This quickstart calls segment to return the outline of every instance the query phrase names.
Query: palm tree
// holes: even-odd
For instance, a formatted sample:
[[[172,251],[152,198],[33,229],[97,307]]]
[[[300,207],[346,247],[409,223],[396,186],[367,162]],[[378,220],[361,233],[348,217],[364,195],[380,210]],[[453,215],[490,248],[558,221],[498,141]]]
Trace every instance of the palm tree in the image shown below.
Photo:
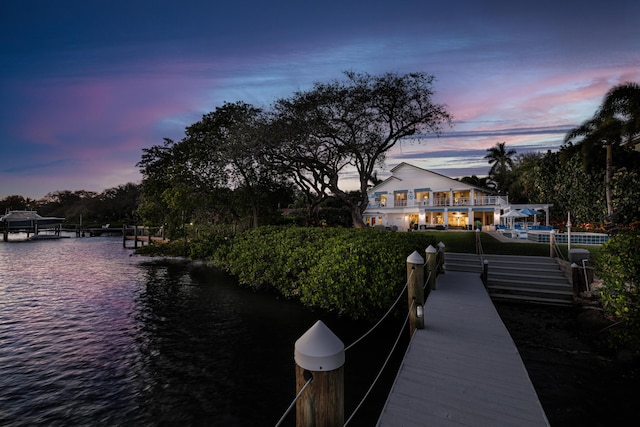
[[[613,222],[614,211],[612,202],[611,185],[611,179],[613,175],[613,158],[612,154],[614,145],[630,145],[636,143],[640,134],[640,85],[636,83],[626,83],[613,87],[605,96],[602,104],[593,117],[567,133],[565,137],[565,144],[570,144],[578,138],[582,138],[577,142],[581,147],[585,160],[585,165],[588,164],[590,158],[598,148],[604,146],[606,152],[605,179],[605,190],[608,220]]]
[[[640,84],[632,82],[628,82],[614,87],[606,94],[600,113],[602,117],[614,117],[618,119],[622,122],[622,144],[629,144],[635,140],[637,144],[637,137],[640,136]]]
[[[509,177],[508,174],[514,166],[514,157],[517,152],[513,149],[506,150],[506,142],[501,142],[487,150],[488,154],[483,158],[487,159],[489,164],[492,165],[489,173],[489,177],[495,185],[496,189],[499,193],[507,190]]]

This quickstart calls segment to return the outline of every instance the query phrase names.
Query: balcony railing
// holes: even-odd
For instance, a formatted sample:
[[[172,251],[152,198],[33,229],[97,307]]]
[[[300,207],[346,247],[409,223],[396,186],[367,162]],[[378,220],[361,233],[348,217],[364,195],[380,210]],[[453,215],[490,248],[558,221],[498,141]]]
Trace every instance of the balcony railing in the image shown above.
[[[393,201],[393,205],[386,204],[386,206],[378,202],[368,204],[368,208],[392,208],[415,207],[427,207],[431,206],[436,207],[459,206],[499,206],[503,200],[500,196],[483,196],[472,199],[469,197],[460,197],[452,199],[447,197],[445,198],[421,199],[414,200],[398,199]]]

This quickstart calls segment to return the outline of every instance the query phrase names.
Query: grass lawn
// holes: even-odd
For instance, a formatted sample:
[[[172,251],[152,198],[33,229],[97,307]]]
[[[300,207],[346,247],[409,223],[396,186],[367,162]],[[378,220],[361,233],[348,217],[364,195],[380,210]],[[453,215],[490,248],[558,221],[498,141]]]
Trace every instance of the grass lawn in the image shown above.
[[[482,247],[485,254],[515,255],[543,256],[548,257],[550,254],[549,244],[545,243],[502,242],[485,233],[480,233]],[[471,253],[475,253],[476,250],[475,245],[476,232],[470,231],[468,232],[441,232],[433,233],[435,241],[442,241],[446,246],[446,251],[452,252]],[[598,256],[601,247],[593,245],[572,245],[572,248],[576,248],[587,249],[590,253],[592,261]],[[559,247],[564,259],[568,259],[568,252],[566,244],[560,244]]]

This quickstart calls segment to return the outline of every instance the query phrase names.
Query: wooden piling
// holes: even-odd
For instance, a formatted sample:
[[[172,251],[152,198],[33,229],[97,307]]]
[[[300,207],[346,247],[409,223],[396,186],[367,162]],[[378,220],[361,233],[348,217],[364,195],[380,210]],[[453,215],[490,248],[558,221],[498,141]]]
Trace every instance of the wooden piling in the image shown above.
[[[416,329],[424,329],[424,317],[423,313],[424,299],[424,260],[416,250],[406,259],[407,269],[407,279],[409,318],[409,328],[410,336],[412,336]],[[433,256],[435,263],[435,252]]]
[[[295,372],[296,378],[296,394],[297,396],[308,381],[312,381],[300,395],[296,403],[296,427],[336,427],[344,425],[344,363],[345,359],[344,344],[326,326],[322,321],[318,321],[302,336],[295,343],[294,357],[296,364]]]
[[[581,283],[582,282],[581,278],[580,269],[578,265],[575,262],[571,264],[572,274],[572,285],[573,289],[574,299],[578,298],[582,288]]]
[[[425,250],[426,256],[427,270],[426,274],[428,275],[428,288],[431,290],[436,290],[437,286],[436,282],[437,272],[437,250],[433,246],[429,245]]]
[[[555,230],[551,230],[550,233],[550,256],[551,258],[555,258],[556,254],[555,253]]]
[[[440,274],[444,274],[445,272],[445,250],[446,246],[443,242],[439,242],[438,245],[438,253],[439,257],[438,266],[438,273]]]
[[[482,278],[481,276],[481,278],[485,288],[489,287],[488,286],[488,273],[489,261],[485,259],[483,262]]]

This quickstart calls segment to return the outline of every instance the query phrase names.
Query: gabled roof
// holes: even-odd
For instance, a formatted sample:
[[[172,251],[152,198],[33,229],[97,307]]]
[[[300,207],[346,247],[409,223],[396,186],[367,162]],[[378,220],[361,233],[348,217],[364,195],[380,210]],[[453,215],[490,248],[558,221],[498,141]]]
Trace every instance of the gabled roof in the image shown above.
[[[401,179],[396,177],[392,175],[379,183],[373,187],[368,190],[369,192],[372,191],[377,188],[384,185],[389,182],[393,180],[401,181]]]
[[[468,188],[472,188],[486,192],[492,192],[492,190],[482,187],[476,186],[459,181],[442,174],[419,167],[405,162],[402,162],[397,165],[391,169],[392,175],[377,185],[368,190],[373,193],[375,189],[384,185],[388,183],[390,180],[395,179],[399,181],[403,180],[393,174],[404,168],[412,168],[424,173],[431,174],[450,181],[458,185],[463,185]]]

